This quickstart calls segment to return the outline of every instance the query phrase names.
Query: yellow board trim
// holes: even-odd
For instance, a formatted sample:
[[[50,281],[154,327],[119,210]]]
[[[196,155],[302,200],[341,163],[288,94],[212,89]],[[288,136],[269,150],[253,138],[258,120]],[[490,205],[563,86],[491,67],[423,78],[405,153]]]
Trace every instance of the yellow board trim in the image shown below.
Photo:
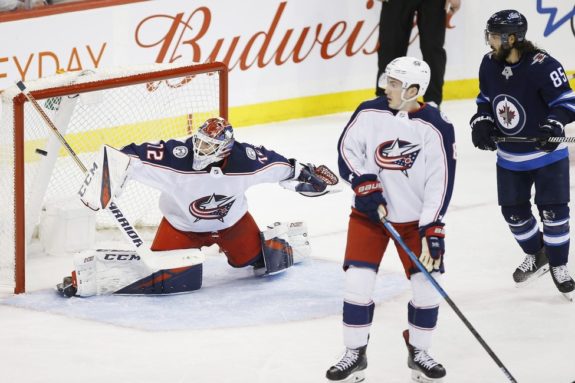
[[[375,97],[375,88],[358,90],[289,99],[230,108],[229,119],[234,127],[240,127],[298,118],[303,118],[351,111],[355,110],[360,103]],[[474,99],[479,91],[478,79],[447,81],[444,86],[444,100],[467,99]]]

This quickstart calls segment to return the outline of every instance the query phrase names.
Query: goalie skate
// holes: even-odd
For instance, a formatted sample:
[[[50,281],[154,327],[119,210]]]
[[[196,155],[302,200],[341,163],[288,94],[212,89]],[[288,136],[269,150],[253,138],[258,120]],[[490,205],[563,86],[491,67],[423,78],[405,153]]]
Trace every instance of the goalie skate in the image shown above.
[[[56,285],[56,289],[61,295],[69,298],[76,295],[77,289],[76,287],[72,276],[67,276],[63,278],[63,282]]]
[[[528,285],[549,271],[548,259],[543,248],[540,251],[533,255],[531,254],[527,254],[524,260],[513,273],[513,278],[516,283],[516,287],[523,287]]]

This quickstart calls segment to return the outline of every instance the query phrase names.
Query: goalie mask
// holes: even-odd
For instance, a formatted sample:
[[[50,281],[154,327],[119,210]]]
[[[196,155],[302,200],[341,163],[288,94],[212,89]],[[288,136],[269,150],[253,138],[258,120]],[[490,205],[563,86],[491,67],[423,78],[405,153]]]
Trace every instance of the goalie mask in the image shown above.
[[[407,102],[414,100],[419,96],[423,96],[427,90],[430,80],[430,69],[427,63],[419,59],[411,57],[400,57],[395,59],[387,65],[385,71],[380,77],[377,85],[381,88],[385,88],[389,77],[395,79],[402,83],[402,90],[401,97],[402,101]],[[409,99],[405,99],[405,92],[412,86],[418,86],[418,91],[417,95]]]
[[[192,139],[193,145],[193,164],[192,166],[194,170],[202,170],[212,163],[220,161],[228,156],[234,143],[233,130],[232,126],[224,118],[218,117],[208,119],[198,130]]]

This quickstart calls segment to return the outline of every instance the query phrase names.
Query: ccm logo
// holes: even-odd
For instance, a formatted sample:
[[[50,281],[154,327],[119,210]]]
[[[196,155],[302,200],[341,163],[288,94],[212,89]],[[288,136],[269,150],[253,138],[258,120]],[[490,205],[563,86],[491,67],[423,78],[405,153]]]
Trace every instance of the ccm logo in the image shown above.
[[[135,260],[140,260],[140,256],[136,254],[119,254],[109,253],[104,256],[104,259],[107,260],[130,261]]]

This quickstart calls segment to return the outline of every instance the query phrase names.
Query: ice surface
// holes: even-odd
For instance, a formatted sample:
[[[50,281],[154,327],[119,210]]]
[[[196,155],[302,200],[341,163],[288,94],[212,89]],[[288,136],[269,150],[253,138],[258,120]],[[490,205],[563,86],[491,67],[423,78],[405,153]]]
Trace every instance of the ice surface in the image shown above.
[[[85,383],[106,382],[138,383],[157,382],[323,382],[325,370],[342,354],[341,303],[332,298],[342,294],[342,272],[339,266],[345,249],[347,219],[351,195],[348,191],[319,198],[305,198],[273,185],[262,185],[249,190],[250,210],[260,226],[279,220],[307,220],[313,246],[313,265],[326,265],[322,272],[313,274],[311,266],[291,269],[290,273],[302,272],[302,276],[288,275],[270,283],[302,280],[300,286],[290,285],[296,300],[305,300],[311,305],[321,305],[324,311],[305,320],[298,316],[302,306],[290,307],[291,301],[282,299],[276,312],[294,316],[281,321],[265,315],[273,311],[268,307],[260,313],[257,303],[269,299],[263,290],[267,282],[247,283],[245,271],[232,270],[217,260],[205,272],[206,287],[222,292],[202,301],[199,318],[193,308],[169,307],[169,300],[155,298],[133,299],[142,302],[141,310],[131,301],[105,299],[85,299],[80,302],[100,317],[83,319],[74,313],[74,300],[61,300],[58,312],[47,306],[53,297],[46,292],[71,268],[71,261],[63,257],[31,257],[29,271],[35,275],[30,296],[4,299],[35,302],[24,309],[0,303],[0,382],[41,383],[69,380]],[[511,275],[523,258],[499,211],[496,201],[494,153],[475,150],[470,141],[467,122],[474,111],[473,101],[444,102],[443,110],[455,124],[458,143],[458,168],[452,204],[447,216],[445,290],[518,381],[522,383],[568,383],[575,380],[572,348],[575,343],[575,305],[567,303],[556,290],[548,274],[523,289],[515,288]],[[237,140],[266,145],[287,156],[336,168],[338,137],[351,113],[340,114],[240,129],[236,131]],[[447,304],[443,302],[431,354],[447,368],[446,383],[507,382],[506,378]],[[406,327],[409,289],[401,289],[397,295],[383,296],[376,306],[368,353],[367,382],[406,383],[410,381],[401,331]],[[385,256],[378,282],[381,292],[403,277],[401,265],[393,249]],[[130,308],[130,321],[121,323],[105,319],[119,316],[125,308]],[[203,290],[173,299],[184,305]],[[236,298],[255,306],[252,312],[232,301]],[[282,285],[277,284],[268,291],[272,297]],[[165,315],[163,322],[149,315]],[[219,308],[212,317],[208,315],[213,307]],[[245,321],[252,314],[258,321]],[[221,315],[228,320],[223,326]]]

